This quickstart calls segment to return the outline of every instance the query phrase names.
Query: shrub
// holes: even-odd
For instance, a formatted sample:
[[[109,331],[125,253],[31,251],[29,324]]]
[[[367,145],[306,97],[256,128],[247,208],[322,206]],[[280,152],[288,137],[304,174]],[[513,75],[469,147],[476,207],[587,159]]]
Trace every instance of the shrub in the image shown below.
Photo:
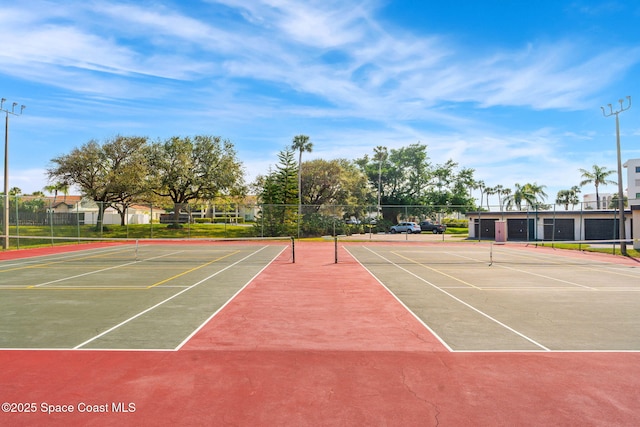
[[[444,218],[446,219],[443,219],[442,224],[446,225],[447,227],[456,228],[468,228],[468,221],[464,219],[463,219]]]

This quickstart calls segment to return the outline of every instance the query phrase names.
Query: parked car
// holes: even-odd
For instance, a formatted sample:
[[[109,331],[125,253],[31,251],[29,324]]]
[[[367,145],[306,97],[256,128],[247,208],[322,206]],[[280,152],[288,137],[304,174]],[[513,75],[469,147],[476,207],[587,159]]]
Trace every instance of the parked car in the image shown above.
[[[445,232],[446,230],[446,225],[435,223],[425,220],[426,221],[421,221],[419,224],[421,231],[430,231],[434,234],[441,234]]]
[[[393,234],[403,232],[410,234],[415,233],[421,233],[421,228],[417,223],[413,222],[402,222],[390,227],[390,232]]]

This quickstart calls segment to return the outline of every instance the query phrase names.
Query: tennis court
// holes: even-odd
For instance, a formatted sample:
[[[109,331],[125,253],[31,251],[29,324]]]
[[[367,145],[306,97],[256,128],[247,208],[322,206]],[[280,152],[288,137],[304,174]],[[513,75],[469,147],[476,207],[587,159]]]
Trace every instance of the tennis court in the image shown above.
[[[455,243],[429,246],[386,244],[348,246],[347,251],[357,260],[435,333],[453,351],[570,351],[585,351],[640,350],[640,319],[637,315],[640,299],[640,265],[634,261],[611,263],[605,256],[524,244],[495,245],[490,243]]]
[[[15,425],[114,425],[288,425],[305,426],[330,425],[414,426],[473,425],[633,425],[639,424],[640,378],[633,374],[640,360],[637,307],[640,301],[638,265],[634,260],[538,247],[438,242],[294,242],[268,242],[226,242],[122,245],[110,243],[76,250],[19,251],[23,258],[5,259],[0,263],[1,345],[0,398],[4,403],[0,423]],[[49,404],[68,405],[74,412],[48,411]]]
[[[0,329],[0,348],[37,348],[174,349],[221,307],[287,246],[287,241],[278,245],[235,242],[146,242],[131,241],[123,243],[90,243],[74,247],[72,251],[0,262]]]

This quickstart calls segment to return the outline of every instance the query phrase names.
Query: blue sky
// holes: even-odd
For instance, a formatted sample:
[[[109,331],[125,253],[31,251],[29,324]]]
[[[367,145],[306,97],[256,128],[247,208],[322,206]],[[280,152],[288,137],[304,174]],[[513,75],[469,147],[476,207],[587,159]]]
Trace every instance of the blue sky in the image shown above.
[[[146,136],[153,140],[178,135],[211,134],[232,140],[244,165],[248,182],[277,162],[277,154],[299,134],[309,135],[315,149],[303,159],[360,158],[379,145],[396,148],[419,142],[427,145],[430,161],[437,164],[453,159],[462,167],[475,168],[475,176],[490,186],[532,182],[544,185],[552,203],[558,191],[580,183],[579,168],[590,169],[593,164],[616,169],[615,119],[603,117],[600,107],[631,95],[633,107],[620,115],[623,160],[640,156],[640,64],[640,3],[632,0],[501,0],[309,0],[178,0],[134,1],[102,0],[60,1],[26,0],[4,3],[0,9],[3,48],[0,52],[0,93],[8,107],[13,101],[28,106],[21,117],[10,117],[10,184],[30,193],[48,185],[45,172],[52,158],[94,139],[103,141],[118,134]],[[600,190],[615,193],[615,185]],[[594,192],[588,185],[582,193]]]

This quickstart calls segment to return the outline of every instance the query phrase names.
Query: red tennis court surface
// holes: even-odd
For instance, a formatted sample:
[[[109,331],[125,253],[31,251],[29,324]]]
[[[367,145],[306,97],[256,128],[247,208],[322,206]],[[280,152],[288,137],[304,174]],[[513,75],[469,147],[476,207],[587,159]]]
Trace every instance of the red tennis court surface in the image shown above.
[[[0,425],[170,425],[303,426],[333,425],[356,426],[569,425],[640,425],[640,376],[635,372],[640,361],[639,353],[566,353],[538,352],[450,353],[422,324],[357,263],[333,264],[333,245],[320,243],[296,243],[297,263],[273,263],[177,351],[0,351],[0,399],[3,403]]]

